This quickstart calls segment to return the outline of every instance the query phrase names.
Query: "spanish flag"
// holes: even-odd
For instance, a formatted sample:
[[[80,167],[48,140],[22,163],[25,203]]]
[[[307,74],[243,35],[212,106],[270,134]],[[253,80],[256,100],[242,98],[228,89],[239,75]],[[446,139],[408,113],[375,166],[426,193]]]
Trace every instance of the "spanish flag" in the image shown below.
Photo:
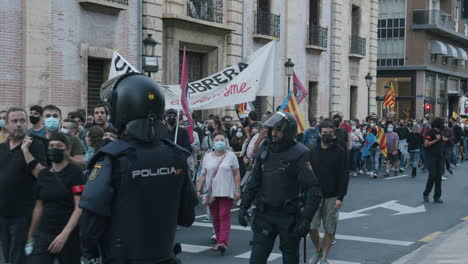
[[[375,127],[377,131],[377,136],[376,134],[377,142],[379,145],[381,152],[381,154],[385,157],[387,157],[388,150],[387,149],[387,143],[384,129],[377,125]],[[373,128],[368,128],[368,134],[371,133],[372,129]]]
[[[301,113],[295,96],[293,92],[294,91],[290,91],[288,95],[284,101],[279,109],[281,111],[283,111],[288,112],[294,116],[298,124],[298,133],[302,133],[304,131],[308,128],[303,118]]]
[[[394,107],[396,102],[394,88],[392,83],[390,83],[390,88],[387,94],[384,99],[383,105],[389,107]]]

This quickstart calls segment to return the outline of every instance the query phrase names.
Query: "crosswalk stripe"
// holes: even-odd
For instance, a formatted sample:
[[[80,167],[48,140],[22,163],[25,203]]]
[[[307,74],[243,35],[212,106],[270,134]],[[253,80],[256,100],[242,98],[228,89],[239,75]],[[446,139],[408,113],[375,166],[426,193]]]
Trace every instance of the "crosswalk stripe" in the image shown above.
[[[375,243],[384,244],[395,245],[404,246],[408,246],[413,244],[413,242],[407,241],[393,240],[376,238],[366,237],[355,236],[343,235],[336,234],[336,239],[364,242]],[[235,225],[231,225],[231,230],[233,230],[251,231],[251,227],[246,227]],[[213,225],[210,223],[206,223],[194,222],[193,225],[194,226],[213,228]]]
[[[273,261],[281,257],[283,255],[276,253],[271,253],[268,259],[268,261]],[[251,251],[248,251],[248,252],[235,256],[237,258],[250,259]]]
[[[205,251],[211,248],[212,247],[204,246],[195,245],[187,244],[181,244],[182,250],[182,252],[197,253],[201,253],[199,252]]]

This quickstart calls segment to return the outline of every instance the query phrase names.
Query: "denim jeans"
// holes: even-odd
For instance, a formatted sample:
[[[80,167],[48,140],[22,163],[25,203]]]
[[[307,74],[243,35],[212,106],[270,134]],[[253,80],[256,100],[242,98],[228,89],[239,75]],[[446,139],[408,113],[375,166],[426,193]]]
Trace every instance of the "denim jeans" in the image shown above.
[[[458,145],[454,144],[452,148],[452,164],[457,164],[458,162]]]
[[[354,148],[353,150],[352,148],[350,155],[351,153],[350,161],[351,159],[351,169],[353,172],[357,172],[359,169],[359,163],[361,156],[361,152],[359,148]]]
[[[412,167],[413,168],[417,168],[418,166],[419,161],[421,152],[418,148],[417,150],[413,150],[409,151],[410,155],[410,163]]]
[[[399,159],[400,163],[400,167],[403,168],[407,165],[406,162],[407,157],[408,153],[408,147],[406,145],[407,141],[405,140],[401,140],[399,143],[399,148],[400,152]]]
[[[367,158],[366,164],[367,166],[367,171],[377,174],[380,168],[380,154],[381,152],[379,147],[375,147],[377,148],[372,148],[369,152],[370,155]]]
[[[427,154],[425,148],[424,150],[424,146],[421,151],[421,153],[420,158],[422,159],[423,169],[427,169]]]

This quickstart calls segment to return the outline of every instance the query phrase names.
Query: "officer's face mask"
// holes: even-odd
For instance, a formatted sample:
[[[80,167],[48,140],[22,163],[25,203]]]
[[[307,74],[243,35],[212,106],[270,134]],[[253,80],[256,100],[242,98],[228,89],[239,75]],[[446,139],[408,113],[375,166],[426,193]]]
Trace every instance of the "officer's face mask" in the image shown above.
[[[65,152],[63,149],[53,148],[52,149],[48,149],[48,156],[49,160],[55,163],[60,163],[64,160],[65,156]]]
[[[216,151],[217,150],[220,151],[225,150],[226,146],[224,141],[217,141],[214,143],[214,147]]]
[[[45,126],[47,130],[52,131],[56,131],[59,127],[59,123],[60,123],[58,119],[53,117],[50,117],[45,120],[44,125]]]

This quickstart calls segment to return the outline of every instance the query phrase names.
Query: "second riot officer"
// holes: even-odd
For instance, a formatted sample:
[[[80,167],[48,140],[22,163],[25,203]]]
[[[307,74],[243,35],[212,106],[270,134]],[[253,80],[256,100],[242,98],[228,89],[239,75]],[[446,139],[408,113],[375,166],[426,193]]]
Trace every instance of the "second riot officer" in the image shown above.
[[[277,112],[265,122],[265,126],[269,128],[269,140],[262,145],[255,158],[255,163],[251,178],[242,197],[241,207],[239,213],[239,224],[247,226],[247,210],[256,199],[256,206],[254,219],[252,223],[253,237],[253,247],[250,259],[251,264],[265,264],[273,248],[275,239],[279,234],[280,240],[280,247],[283,257],[283,264],[299,264],[299,249],[300,239],[308,234],[310,223],[319,205],[321,197],[318,181],[315,176],[309,162],[309,150],[303,145],[295,141],[297,130],[297,123],[292,114],[285,112]]]
[[[173,252],[174,239],[177,225],[188,227],[193,223],[195,215],[194,208],[198,202],[195,190],[187,172],[187,165],[184,150],[165,139],[166,128],[162,122],[165,105],[165,100],[160,87],[152,79],[140,74],[128,74],[118,78],[108,86],[111,91],[104,91],[102,98],[110,105],[111,122],[119,131],[123,139],[108,144],[96,154],[91,163],[90,172],[80,203],[83,213],[80,226],[84,258],[90,260],[98,257],[96,248],[99,248],[104,264],[151,264],[166,264],[179,263]]]

